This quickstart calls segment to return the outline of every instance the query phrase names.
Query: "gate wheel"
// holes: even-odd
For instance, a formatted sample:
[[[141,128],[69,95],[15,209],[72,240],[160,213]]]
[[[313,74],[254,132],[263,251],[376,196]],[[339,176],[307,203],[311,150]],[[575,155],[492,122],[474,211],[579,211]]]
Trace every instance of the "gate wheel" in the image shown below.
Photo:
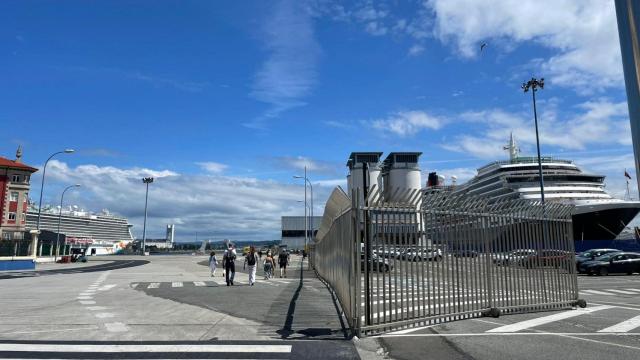
[[[575,302],[577,303],[575,304],[581,308],[585,308],[587,305],[586,301],[583,299],[579,299]]]

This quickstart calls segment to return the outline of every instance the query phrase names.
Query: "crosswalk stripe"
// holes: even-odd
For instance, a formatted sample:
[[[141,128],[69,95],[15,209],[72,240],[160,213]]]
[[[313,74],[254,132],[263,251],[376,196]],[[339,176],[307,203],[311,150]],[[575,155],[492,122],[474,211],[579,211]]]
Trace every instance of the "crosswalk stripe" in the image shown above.
[[[631,295],[635,295],[636,293],[628,291],[615,289],[605,289],[608,291],[623,294]]]
[[[508,333],[523,330],[561,320],[611,308],[614,306],[603,305],[582,309],[571,310],[547,316],[532,319],[506,325],[486,331],[488,333],[495,333],[504,332]]]
[[[595,290],[582,290],[581,292],[589,294],[604,295],[613,295],[613,294],[601,291]]]
[[[172,282],[171,285],[172,283],[172,287],[183,287],[183,283],[181,282]]]
[[[625,289],[625,290],[634,292],[639,293],[640,293],[640,289]]]
[[[627,332],[636,328],[640,327],[640,316],[636,316],[636,317],[626,320],[614,325],[598,331],[599,332]]]
[[[206,286],[206,283],[201,281],[195,281],[193,282],[194,286],[200,286],[198,287],[205,286]]]
[[[159,288],[160,284],[161,283],[150,283],[147,288],[150,289],[155,288]]]
[[[25,344],[17,343],[0,343],[0,351],[22,352],[26,351],[47,353],[64,352],[93,353],[101,353],[103,352],[116,353],[183,353],[207,352],[212,353],[290,353],[292,345],[262,345],[256,346],[238,345],[188,344],[173,344],[169,345],[161,344],[102,344],[98,345],[94,344],[28,344],[25,348]]]

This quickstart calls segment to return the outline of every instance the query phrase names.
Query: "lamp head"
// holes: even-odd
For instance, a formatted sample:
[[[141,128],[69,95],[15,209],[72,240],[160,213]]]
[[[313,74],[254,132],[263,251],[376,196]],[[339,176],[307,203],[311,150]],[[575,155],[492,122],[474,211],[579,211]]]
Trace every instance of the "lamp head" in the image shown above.
[[[66,149],[65,148],[64,153],[73,153],[76,151],[73,149]]]
[[[305,178],[303,176],[295,175],[292,177],[296,179],[300,179]]]
[[[148,178],[144,178],[142,179],[143,183],[153,183],[154,179],[153,177],[146,177]]]

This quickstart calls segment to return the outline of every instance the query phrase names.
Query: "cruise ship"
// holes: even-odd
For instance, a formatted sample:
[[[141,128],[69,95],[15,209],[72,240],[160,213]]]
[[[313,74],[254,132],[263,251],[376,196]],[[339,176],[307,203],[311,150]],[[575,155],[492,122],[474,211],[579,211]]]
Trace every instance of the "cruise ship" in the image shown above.
[[[617,199],[606,193],[604,184],[605,176],[583,172],[573,161],[542,156],[541,160],[544,185],[545,202],[562,202],[575,206],[572,215],[574,240],[613,240],[618,236],[640,211],[640,202]],[[521,157],[512,134],[510,141],[503,149],[509,151],[510,159],[490,163],[478,169],[476,176],[466,183],[455,188],[454,192],[488,197],[492,199],[520,199],[541,200],[537,157]]]
[[[114,254],[122,251],[127,245],[133,241],[131,230],[132,225],[125,218],[114,215],[105,210],[99,213],[94,213],[82,210],[75,205],[62,209],[60,217],[60,233],[66,235],[66,244],[74,248],[86,249],[86,255],[95,255]],[[57,233],[58,229],[59,211],[58,207],[43,207],[41,212],[40,229]],[[26,217],[27,229],[37,229],[38,208],[34,206],[29,206]]]

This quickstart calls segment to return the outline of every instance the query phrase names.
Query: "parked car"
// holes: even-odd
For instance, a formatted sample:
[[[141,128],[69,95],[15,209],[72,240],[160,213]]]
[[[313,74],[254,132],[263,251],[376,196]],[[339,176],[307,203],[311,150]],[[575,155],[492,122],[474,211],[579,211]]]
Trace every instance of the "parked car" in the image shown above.
[[[440,261],[443,259],[442,250],[440,249],[428,249],[424,250],[420,249],[412,252],[407,258],[410,261]]]
[[[369,267],[370,271],[377,271],[388,272],[393,269],[393,266],[388,260],[373,254],[369,258]],[[361,270],[365,269],[364,253],[361,253]]]
[[[611,252],[603,255],[592,260],[586,261],[581,264],[578,270],[581,273],[601,275],[607,275],[610,273],[625,273],[630,275],[636,272],[640,273],[640,253],[626,252]]]
[[[499,254],[494,255],[493,259],[493,263],[499,266],[521,265],[525,259],[536,254],[536,250],[530,249],[519,249],[507,253]]]
[[[454,250],[452,253],[454,257],[471,257],[473,258],[478,256],[479,254],[477,251],[469,249],[457,249],[459,250]]]
[[[614,249],[608,249],[591,249],[583,252],[576,255],[576,268],[579,269],[580,265],[584,262],[593,260],[596,258],[609,253],[620,252],[622,250]]]
[[[555,249],[545,249],[538,252],[535,252],[519,260],[519,265],[530,268],[537,267],[554,267],[569,270],[573,268],[573,262],[571,261],[573,257],[573,253],[567,251]]]

